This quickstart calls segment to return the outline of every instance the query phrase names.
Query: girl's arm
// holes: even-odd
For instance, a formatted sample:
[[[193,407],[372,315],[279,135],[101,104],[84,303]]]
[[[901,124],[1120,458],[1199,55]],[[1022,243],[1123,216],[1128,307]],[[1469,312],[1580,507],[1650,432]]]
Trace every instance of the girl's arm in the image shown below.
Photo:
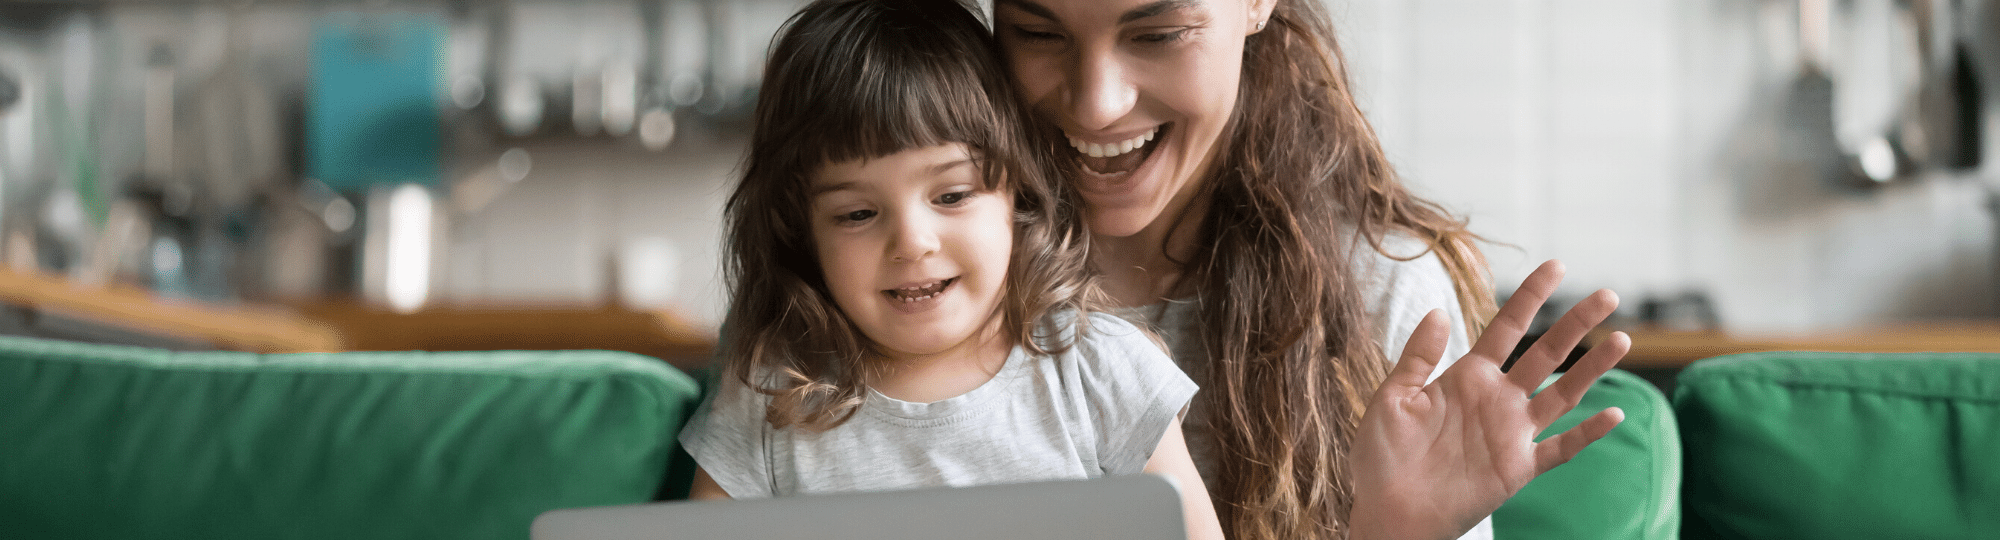
[[[1174,479],[1179,485],[1189,540],[1222,540],[1223,534],[1209,495],[1188,451],[1180,420],[1176,417],[1169,425],[1164,435],[1150,458],[1143,468],[1144,472],[1164,475]],[[706,476],[698,471],[696,488]]]
[[[697,465],[689,495],[690,500],[725,500],[731,498],[703,468]]]

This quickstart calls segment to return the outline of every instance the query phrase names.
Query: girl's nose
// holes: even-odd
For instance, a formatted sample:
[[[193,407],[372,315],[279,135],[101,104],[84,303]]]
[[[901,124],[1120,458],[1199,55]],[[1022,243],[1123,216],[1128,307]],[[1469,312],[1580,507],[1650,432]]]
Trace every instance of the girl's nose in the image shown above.
[[[915,262],[935,253],[940,246],[934,220],[920,212],[901,212],[889,249],[890,260],[897,262]]]
[[[1073,61],[1067,91],[1071,119],[1080,129],[1093,130],[1107,129],[1131,112],[1136,102],[1136,90],[1127,79],[1115,53],[1108,50],[1082,50]]]

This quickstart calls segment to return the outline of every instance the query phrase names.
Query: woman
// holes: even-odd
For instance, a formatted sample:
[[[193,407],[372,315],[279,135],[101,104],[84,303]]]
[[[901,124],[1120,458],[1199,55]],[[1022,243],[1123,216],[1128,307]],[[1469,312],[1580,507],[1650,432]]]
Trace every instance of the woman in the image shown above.
[[[1189,416],[1187,436],[1232,538],[1440,538],[1491,535],[1481,520],[1534,476],[1572,456],[1623,418],[1609,409],[1563,435],[1535,444],[1532,436],[1574,405],[1584,388],[1623,355],[1627,339],[1615,333],[1550,391],[1529,399],[1537,384],[1617,303],[1605,290],[1576,305],[1508,374],[1498,369],[1560,278],[1561,266],[1552,262],[1535,271],[1473,344],[1493,301],[1482,258],[1463,224],[1401,187],[1353,99],[1330,23],[1318,0],[994,0],[994,31],[1024,100],[1071,144],[1061,152],[1076,179],[1094,239],[1093,257],[1115,299],[1164,335],[1179,363],[1204,388]]]

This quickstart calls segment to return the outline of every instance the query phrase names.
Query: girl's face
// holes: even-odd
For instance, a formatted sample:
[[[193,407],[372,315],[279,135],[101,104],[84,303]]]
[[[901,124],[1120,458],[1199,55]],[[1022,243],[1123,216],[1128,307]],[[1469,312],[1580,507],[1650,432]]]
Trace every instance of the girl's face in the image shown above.
[[[1120,237],[1137,233],[1163,214],[1176,215],[1189,203],[1216,156],[1236,102],[1245,36],[1256,31],[1256,23],[1267,18],[1274,0],[995,0],[996,33],[1018,87],[1032,108],[1061,128],[1082,157],[1081,192],[1088,206],[1092,233]]]
[[[965,145],[956,143],[899,152],[886,157],[824,165],[811,180],[811,226],[825,278],[837,305],[877,347],[894,359],[950,353],[978,347],[996,326],[1012,249],[1013,201],[1005,193],[981,188],[982,168]]]

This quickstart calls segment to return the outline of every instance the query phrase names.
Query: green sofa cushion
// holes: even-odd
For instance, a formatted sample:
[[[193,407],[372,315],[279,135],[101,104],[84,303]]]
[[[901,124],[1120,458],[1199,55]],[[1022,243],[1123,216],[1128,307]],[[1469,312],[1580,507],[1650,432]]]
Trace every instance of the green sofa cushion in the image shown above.
[[[1679,376],[1674,401],[1683,432],[1688,478],[1684,492],[1690,538],[1812,538],[1818,540],[1902,538],[1990,538],[2000,530],[2000,354],[1851,354],[1787,352],[1735,355],[1696,362]]]
[[[1577,407],[1554,422],[1538,439],[1549,437],[1572,427],[1607,407],[1621,407],[1627,418],[1601,439],[1586,448],[1572,460],[1534,479],[1492,515],[1495,539],[1627,539],[1670,540],[1678,537],[1680,528],[1681,452],[1678,430],[1667,399],[1653,384],[1630,372],[1615,369],[1606,373],[1587,391]],[[1559,373],[1546,380],[1543,387],[1555,380]]]
[[[659,490],[678,430],[699,398],[696,382],[658,360],[608,351],[382,352],[265,355],[229,352],[190,353],[0,336],[0,538],[525,538],[532,518],[551,508],[646,502]]]

